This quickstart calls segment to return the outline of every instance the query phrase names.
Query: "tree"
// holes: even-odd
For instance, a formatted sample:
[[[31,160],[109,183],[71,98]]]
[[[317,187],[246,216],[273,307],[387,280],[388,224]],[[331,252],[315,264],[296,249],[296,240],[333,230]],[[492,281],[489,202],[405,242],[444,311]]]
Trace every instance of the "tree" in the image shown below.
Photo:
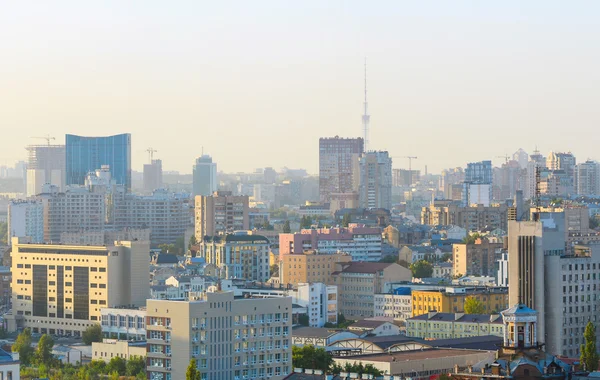
[[[433,273],[433,265],[427,261],[423,260],[420,260],[410,265],[410,268],[412,272],[413,277],[418,278],[424,278],[431,277]]]
[[[195,235],[192,235],[189,240],[188,243],[188,249],[192,249],[190,248],[198,243],[197,242]]]
[[[7,222],[0,222],[0,244],[5,245],[7,245],[8,241],[8,226]]]
[[[452,254],[450,253],[444,253],[441,258],[440,261],[443,262],[448,262],[452,260]]]
[[[482,238],[482,237],[479,233],[475,233],[471,235],[467,235],[462,241],[463,244],[473,244],[475,243],[477,239]]]
[[[116,356],[112,358],[111,359],[106,368],[107,373],[112,373],[116,372],[120,375],[125,375],[126,373],[126,360],[118,356]]]
[[[484,314],[485,311],[485,307],[483,303],[475,297],[471,296],[467,296],[465,300],[464,305],[464,312],[467,314]]]
[[[304,229],[310,229],[312,225],[312,219],[306,215],[301,218],[301,228]]]
[[[136,376],[141,373],[142,374],[146,373],[145,372],[146,363],[143,357],[138,356],[134,356],[129,358],[126,363],[126,375],[129,376]]]
[[[270,275],[273,276],[277,274],[278,274],[279,270],[279,266],[276,264],[274,264],[270,266]]]
[[[19,334],[15,342],[12,346],[11,351],[19,353],[19,358],[21,362],[26,365],[30,364],[33,356],[34,350],[32,347],[32,339],[31,332],[30,328],[26,328],[23,332]]]
[[[200,380],[200,373],[198,369],[197,370],[197,365],[196,360],[192,358],[190,361],[186,371],[186,380]]]
[[[308,368],[321,370],[327,372],[334,362],[332,357],[324,348],[316,348],[311,345],[301,347],[293,346],[292,349],[292,360],[294,368]]]
[[[348,227],[351,222],[351,214],[349,213],[347,213],[343,215],[342,222],[342,227]]]
[[[102,336],[103,338],[101,327],[99,324],[95,324],[90,326],[83,332],[82,337],[83,341],[86,345],[90,345],[94,342],[102,342]]]
[[[161,244],[157,246],[161,250],[161,254],[162,253],[176,254],[176,246],[173,244]]]
[[[54,339],[49,335],[43,334],[40,339],[38,343],[37,348],[35,352],[35,361],[40,365],[42,364],[46,366],[50,366],[54,363],[54,358],[52,354],[52,350],[54,345]]]
[[[291,228],[289,219],[288,221],[287,219],[284,223],[283,229],[283,233],[291,233]]]
[[[596,346],[596,331],[594,326],[590,320],[586,326],[584,334],[585,344],[582,344],[580,348],[581,355],[580,358],[580,362],[583,364],[586,371],[593,372],[598,369],[598,365],[599,357]]]

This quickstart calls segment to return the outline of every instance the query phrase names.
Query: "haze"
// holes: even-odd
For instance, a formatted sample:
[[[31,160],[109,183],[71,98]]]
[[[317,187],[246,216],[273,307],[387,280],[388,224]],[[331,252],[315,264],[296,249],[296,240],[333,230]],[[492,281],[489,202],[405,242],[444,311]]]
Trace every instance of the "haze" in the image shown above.
[[[537,145],[543,152],[572,149],[581,162],[588,157],[600,159],[595,145],[600,115],[597,103],[600,74],[598,2],[519,1],[387,2],[261,1],[169,2],[147,1],[55,2],[5,2],[0,5],[0,164],[25,159],[25,144],[44,142],[29,137],[50,134],[63,144],[64,134],[99,135],[132,132],[134,170],[147,161],[146,149],[154,146],[166,169],[189,173],[195,158],[203,151],[212,155],[222,171],[237,172],[264,166],[302,168],[318,173],[318,138],[322,136],[360,136],[363,95],[363,60],[367,57],[371,125],[370,148],[390,151],[391,156],[419,155],[412,168],[427,166],[430,172],[476,160],[493,159],[522,147],[530,153]],[[406,159],[397,158],[394,167],[407,167]]]

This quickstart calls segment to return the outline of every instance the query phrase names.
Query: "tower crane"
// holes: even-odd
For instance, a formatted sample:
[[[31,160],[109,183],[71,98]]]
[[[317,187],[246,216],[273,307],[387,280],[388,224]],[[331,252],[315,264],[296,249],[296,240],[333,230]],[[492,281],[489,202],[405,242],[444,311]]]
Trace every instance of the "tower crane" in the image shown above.
[[[154,153],[159,152],[151,147],[146,150],[149,154],[150,162],[150,164],[152,164],[153,158]]]
[[[498,156],[495,158],[504,158],[506,163],[508,163],[508,162],[510,158],[510,156],[506,155],[504,156]]]
[[[33,137],[31,138],[40,139],[45,139],[47,141],[47,145],[50,146],[50,142],[51,140],[55,140],[55,137],[50,136],[52,135],[47,134],[47,135],[39,137]]]

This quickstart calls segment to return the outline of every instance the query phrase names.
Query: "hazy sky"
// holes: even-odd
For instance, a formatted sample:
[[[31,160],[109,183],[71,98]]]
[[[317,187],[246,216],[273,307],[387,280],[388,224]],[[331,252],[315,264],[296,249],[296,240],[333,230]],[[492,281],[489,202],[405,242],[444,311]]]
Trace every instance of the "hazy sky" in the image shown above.
[[[419,155],[412,167],[434,171],[478,160],[493,159],[521,148],[531,152],[536,145],[545,153],[551,150],[572,150],[580,160],[600,157],[598,149],[600,69],[600,3],[596,1],[262,1],[0,1],[0,165],[25,157],[24,145],[40,142],[29,137],[51,134],[64,143],[64,134],[103,135],[130,132],[133,136],[133,168],[139,170],[148,158],[146,148],[154,146],[166,169],[188,172],[203,146],[225,172],[246,171],[265,166],[302,168],[317,173],[319,136],[360,136],[363,95],[363,59],[367,56],[372,148],[390,151],[392,156]],[[407,159],[396,158],[394,167],[407,167]]]

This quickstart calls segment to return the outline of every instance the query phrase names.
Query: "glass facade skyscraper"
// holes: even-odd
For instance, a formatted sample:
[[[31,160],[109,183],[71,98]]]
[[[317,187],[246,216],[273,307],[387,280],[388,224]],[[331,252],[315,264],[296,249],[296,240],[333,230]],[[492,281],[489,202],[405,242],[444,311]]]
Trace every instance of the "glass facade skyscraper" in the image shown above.
[[[131,135],[127,133],[112,136],[100,137],[86,137],[66,134],[66,185],[74,184],[79,185],[84,185],[86,174],[100,168],[104,165],[110,166],[111,177],[117,181],[117,183],[125,185],[127,189],[131,189]]]

